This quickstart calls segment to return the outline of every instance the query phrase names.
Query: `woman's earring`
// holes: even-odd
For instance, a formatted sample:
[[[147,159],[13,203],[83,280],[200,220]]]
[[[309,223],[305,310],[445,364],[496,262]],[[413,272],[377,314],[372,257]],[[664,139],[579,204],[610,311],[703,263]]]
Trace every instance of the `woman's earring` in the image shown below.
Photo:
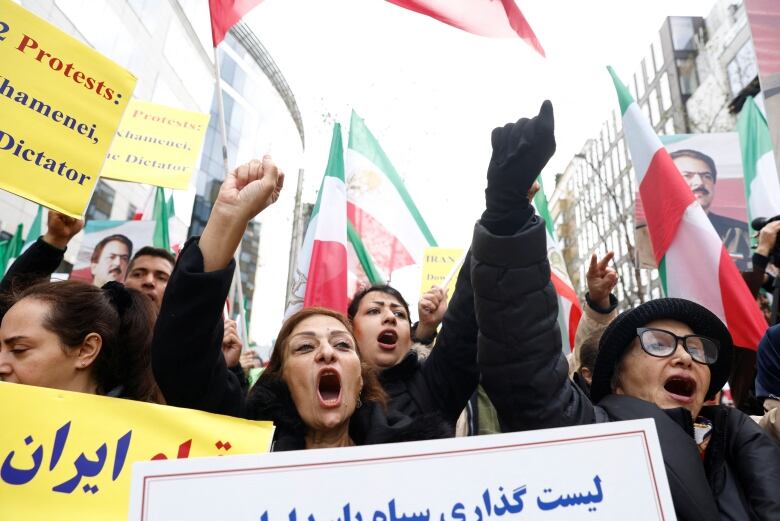
[[[356,408],[361,408],[363,404],[360,396],[358,396],[356,402]]]

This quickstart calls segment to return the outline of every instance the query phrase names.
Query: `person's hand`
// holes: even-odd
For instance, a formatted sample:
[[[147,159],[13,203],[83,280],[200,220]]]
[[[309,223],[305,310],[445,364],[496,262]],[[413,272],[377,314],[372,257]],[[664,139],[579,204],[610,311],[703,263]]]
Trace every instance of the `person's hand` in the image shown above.
[[[284,175],[276,166],[270,156],[266,155],[262,161],[254,160],[235,169],[227,175],[221,186],[205,228],[198,244],[203,256],[203,265],[204,273],[226,268],[239,245],[250,220],[278,199],[283,186]]]
[[[64,250],[71,239],[83,228],[84,224],[83,220],[67,216],[54,210],[49,210],[47,218],[47,230],[43,237],[44,241],[51,245]]]
[[[242,368],[244,372],[248,374],[249,370],[253,368],[260,368],[262,364],[260,357],[257,352],[253,349],[249,349],[241,353],[240,359],[240,363]]]
[[[597,261],[596,253],[592,254],[589,268],[586,277],[589,298],[598,307],[604,309],[609,308],[610,304],[609,296],[616,285],[618,279],[616,271],[608,265],[614,256],[614,252],[608,252],[603,259]]]
[[[772,251],[775,245],[778,233],[780,233],[780,221],[774,221],[766,224],[760,231],[758,237],[758,245],[755,252],[768,257]]]
[[[266,154],[261,161],[253,160],[236,168],[225,177],[214,204],[214,210],[223,214],[227,213],[234,219],[245,226],[248,222],[266,208],[278,200],[284,181],[284,175],[275,164],[270,156]]]
[[[538,181],[534,181],[531,187],[528,192],[528,202],[533,203],[535,196],[539,191],[541,189],[541,185]]]
[[[415,334],[416,338],[429,338],[433,337],[446,312],[448,303],[447,296],[447,290],[433,285],[419,300],[418,307],[419,320]]]
[[[236,322],[227,318],[224,322],[224,328],[222,344],[222,351],[227,367],[234,367],[239,363],[242,349],[242,344],[238,336],[237,327]]]
[[[554,118],[552,105],[547,99],[542,105],[538,115],[531,119],[524,118],[493,130],[491,137],[493,151],[488,169],[488,184],[485,192],[486,200],[486,211],[482,219],[492,223],[505,220],[521,224],[530,217],[529,195],[534,182],[555,151],[556,147],[554,135]]]

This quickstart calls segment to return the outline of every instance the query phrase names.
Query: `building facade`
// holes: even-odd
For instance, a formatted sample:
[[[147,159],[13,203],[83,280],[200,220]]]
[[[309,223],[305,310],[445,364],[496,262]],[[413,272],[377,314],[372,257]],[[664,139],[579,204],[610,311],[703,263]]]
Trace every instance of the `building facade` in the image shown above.
[[[744,10],[740,2],[722,0],[717,3],[708,17],[667,17],[629,83],[630,92],[659,135],[733,131],[736,124],[733,101],[751,87],[756,76],[755,57],[752,48]],[[571,159],[564,172],[556,177],[556,186],[550,201],[550,208],[571,279],[581,298],[587,290],[585,277],[592,252],[615,251],[614,266],[618,274],[616,293],[620,309],[628,308],[650,299],[662,296],[661,283],[656,269],[646,269],[647,259],[637,259],[634,225],[635,176],[623,133],[620,112],[614,109],[596,136],[586,141],[581,150]]]
[[[22,6],[97,50],[129,70],[138,78],[133,97],[186,110],[210,113],[211,117],[199,166],[188,191],[175,191],[177,214],[192,235],[201,233],[221,182],[225,174],[215,92],[213,57],[208,3],[201,0],[114,0],[99,2],[84,0],[21,0]],[[295,99],[281,72],[249,28],[239,23],[227,36],[224,44],[219,47],[229,158],[232,165],[260,156],[268,150],[268,136],[274,135],[278,146],[303,149],[303,127]],[[86,219],[130,220],[137,211],[148,208],[154,189],[145,185],[100,179],[85,215]],[[248,228],[239,256],[243,292],[250,312],[254,292],[261,226],[253,221]],[[0,191],[0,240],[12,233],[20,222],[29,228],[38,206],[10,193]],[[74,260],[81,239],[76,236],[66,256],[66,261]]]

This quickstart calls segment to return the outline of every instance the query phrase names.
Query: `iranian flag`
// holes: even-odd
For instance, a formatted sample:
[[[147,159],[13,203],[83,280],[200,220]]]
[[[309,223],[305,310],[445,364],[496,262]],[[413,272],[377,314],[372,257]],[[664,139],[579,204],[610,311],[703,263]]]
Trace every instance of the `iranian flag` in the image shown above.
[[[209,5],[211,21],[213,42],[215,48],[224,40],[226,34],[241,18],[263,0],[209,0]]]
[[[534,204],[540,216],[544,219],[547,232],[547,246],[548,258],[551,269],[551,280],[558,295],[558,321],[561,332],[563,350],[567,353],[573,350],[576,331],[582,314],[582,310],[576,293],[567,272],[564,259],[560,251],[554,229],[553,221],[550,215],[541,176],[538,180],[540,187],[534,198]]]
[[[532,47],[541,55],[545,57],[545,52],[531,27],[517,6],[514,0],[387,0],[391,3],[418,13],[425,15],[462,30],[477,35],[496,38],[521,38]]]
[[[648,229],[665,294],[670,297],[684,298],[699,303],[715,313],[728,327],[735,345],[755,350],[768,325],[757,304],[711,223],[644,115],[612,68],[608,67],[618,95],[623,121],[624,131],[639,188],[639,193],[646,217]]]
[[[319,306],[326,307],[346,314],[348,302],[347,293],[347,227],[346,194],[344,179],[344,162],[340,123],[335,123],[327,167],[299,254],[285,318],[304,307]]]
[[[351,226],[350,243],[355,248],[355,257],[362,261],[354,269],[365,271],[369,282],[382,279],[392,281],[393,273],[402,268],[422,264],[424,249],[429,246],[437,246],[434,238],[392,164],[362,119],[353,111],[351,117],[348,146],[345,159],[347,194],[347,215]]]
[[[771,138],[766,119],[753,98],[749,96],[743,106],[738,119],[737,126],[741,144],[746,196],[750,220],[760,217],[769,218],[780,214],[780,182],[774,159]]]

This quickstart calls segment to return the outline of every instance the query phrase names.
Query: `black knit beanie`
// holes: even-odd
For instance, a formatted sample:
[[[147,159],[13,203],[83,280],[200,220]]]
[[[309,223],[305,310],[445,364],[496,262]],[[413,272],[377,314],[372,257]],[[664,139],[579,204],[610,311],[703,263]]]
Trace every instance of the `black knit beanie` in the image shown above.
[[[689,326],[695,334],[701,335],[717,340],[720,345],[718,357],[715,363],[709,366],[711,377],[706,399],[711,399],[725,384],[730,373],[733,347],[731,335],[723,322],[714,314],[703,306],[688,300],[676,298],[664,298],[648,301],[633,309],[623,312],[611,322],[602,335],[599,346],[599,350],[594,369],[591,387],[591,398],[594,404],[612,392],[611,384],[614,371],[629,346],[637,336],[636,330],[655,320],[666,319],[676,320]]]

